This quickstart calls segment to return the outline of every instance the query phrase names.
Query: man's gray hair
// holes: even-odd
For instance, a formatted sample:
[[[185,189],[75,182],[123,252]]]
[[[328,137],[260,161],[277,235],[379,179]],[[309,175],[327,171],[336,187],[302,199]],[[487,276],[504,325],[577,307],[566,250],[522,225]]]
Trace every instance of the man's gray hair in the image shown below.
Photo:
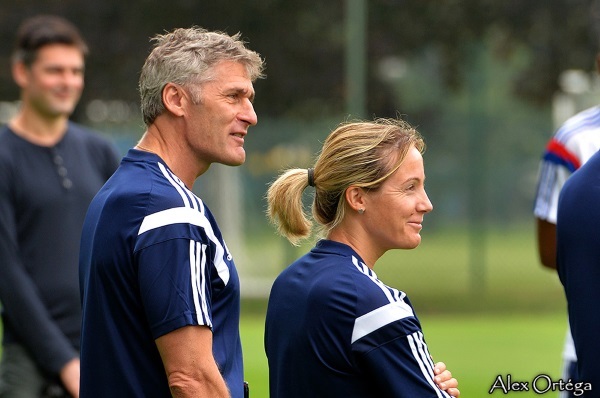
[[[195,26],[190,28],[179,28],[162,35],[157,35],[150,40],[155,42],[154,47],[143,65],[139,81],[139,88],[141,100],[141,111],[144,122],[148,127],[165,110],[162,100],[162,91],[167,83],[173,83],[185,86],[191,83],[197,86],[211,79],[211,68],[221,61],[231,61],[238,62],[244,65],[252,82],[263,77],[264,62],[258,53],[246,48],[238,33],[232,36],[222,32],[208,30]],[[189,87],[195,101],[199,101],[199,91],[195,91],[193,87]]]

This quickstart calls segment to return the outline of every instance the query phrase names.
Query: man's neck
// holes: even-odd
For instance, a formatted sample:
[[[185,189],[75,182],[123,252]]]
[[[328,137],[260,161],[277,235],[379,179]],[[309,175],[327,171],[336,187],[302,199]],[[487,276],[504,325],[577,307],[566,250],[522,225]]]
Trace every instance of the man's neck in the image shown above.
[[[10,128],[18,135],[24,139],[37,145],[44,146],[53,146],[60,141],[66,132],[68,120],[68,116],[45,117],[35,112],[29,112],[22,109],[17,114],[9,123]]]
[[[210,164],[206,164],[199,162],[187,145],[184,144],[181,139],[177,137],[178,133],[168,124],[160,123],[163,116],[159,116],[160,120],[155,121],[147,130],[142,137],[137,145],[138,150],[139,149],[157,154],[177,176],[181,179],[188,189],[192,189],[195,180],[209,168]]]

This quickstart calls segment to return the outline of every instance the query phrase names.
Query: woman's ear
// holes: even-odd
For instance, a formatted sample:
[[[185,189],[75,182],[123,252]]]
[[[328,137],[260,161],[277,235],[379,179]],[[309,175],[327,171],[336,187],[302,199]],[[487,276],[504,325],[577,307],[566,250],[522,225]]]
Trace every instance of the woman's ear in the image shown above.
[[[358,212],[360,211],[364,211],[366,207],[366,193],[364,189],[356,186],[351,186],[346,189],[345,194],[345,198],[348,205],[351,209]]]
[[[185,92],[182,86],[172,83],[167,83],[164,87],[162,91],[162,98],[163,104],[167,110],[171,113],[176,116],[183,116],[185,113],[184,104],[188,99]]]

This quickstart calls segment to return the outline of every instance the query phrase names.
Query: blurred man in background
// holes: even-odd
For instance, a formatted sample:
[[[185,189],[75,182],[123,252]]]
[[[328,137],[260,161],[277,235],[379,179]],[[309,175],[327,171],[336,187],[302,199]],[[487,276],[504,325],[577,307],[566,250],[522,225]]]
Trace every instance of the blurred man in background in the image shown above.
[[[565,184],[560,195],[557,216],[557,260],[558,272],[566,294],[570,326],[577,357],[577,374],[575,379],[583,390],[593,392],[578,396],[599,397],[600,379],[598,360],[600,353],[600,340],[597,335],[600,328],[600,312],[597,307],[600,300],[600,237],[598,230],[600,219],[600,152],[596,152]]]
[[[81,314],[78,284],[78,258],[80,235],[84,217],[91,199],[118,166],[118,152],[107,140],[69,120],[84,88],[84,58],[89,49],[75,27],[63,18],[52,16],[37,16],[24,21],[18,31],[12,62],[13,77],[21,92],[21,104],[17,114],[0,131],[0,300],[2,305],[3,339],[2,359],[0,365],[0,397],[37,398],[47,396],[79,396],[79,352]]]
[[[542,159],[536,194],[534,212],[537,225],[537,237],[539,257],[543,266],[553,270],[557,269],[556,255],[557,251],[556,234],[557,212],[559,195],[567,179],[600,149],[600,105],[585,110],[569,118],[555,133],[548,143]],[[577,380],[577,357],[570,329],[568,327],[563,352],[563,365],[562,380]],[[596,68],[600,72],[600,52],[596,57]],[[573,396],[573,392],[562,391],[561,397]]]

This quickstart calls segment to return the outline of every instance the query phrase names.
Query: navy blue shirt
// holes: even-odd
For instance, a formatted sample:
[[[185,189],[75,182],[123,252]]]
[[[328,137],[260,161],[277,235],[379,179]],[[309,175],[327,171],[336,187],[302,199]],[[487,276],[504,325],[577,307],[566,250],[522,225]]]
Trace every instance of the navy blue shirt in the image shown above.
[[[599,151],[568,179],[561,192],[558,206],[557,227],[557,269],[567,297],[569,320],[578,360],[578,372],[580,381],[592,383],[593,391],[600,390],[600,368],[598,362],[600,354],[600,340],[598,336],[600,329],[600,312],[597,307],[600,302],[600,154]]]
[[[266,318],[265,347],[269,365],[270,398],[393,397],[397,398],[434,397],[450,397],[434,384],[433,365],[419,322],[405,293],[385,285],[364,263],[357,253],[346,244],[321,239],[311,251],[292,264],[277,277],[271,290]]]
[[[240,290],[238,275],[231,255],[209,210],[199,198],[191,192],[157,155],[132,149],[123,160],[120,167],[92,201],[84,225],[81,242],[80,281],[83,304],[81,359],[81,397],[142,397],[146,398],[171,396],[164,367],[155,342],[157,338],[186,325],[206,325],[213,331],[213,353],[218,366],[234,398],[243,398],[243,365],[239,332]]]
[[[90,201],[118,166],[119,156],[115,147],[106,139],[80,125],[70,122],[62,139],[51,147],[35,145],[19,136],[7,127],[0,128],[0,297],[4,332],[3,344],[19,344],[26,348],[41,369],[55,376],[69,360],[78,356],[80,337],[81,313],[78,283],[78,265],[79,243],[83,221]]]

